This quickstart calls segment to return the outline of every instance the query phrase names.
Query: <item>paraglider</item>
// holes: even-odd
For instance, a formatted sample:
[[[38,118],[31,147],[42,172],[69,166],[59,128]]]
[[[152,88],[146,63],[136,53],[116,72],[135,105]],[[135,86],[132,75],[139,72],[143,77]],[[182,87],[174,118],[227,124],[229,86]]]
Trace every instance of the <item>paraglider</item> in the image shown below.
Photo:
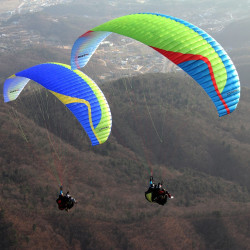
[[[4,84],[4,101],[7,102],[15,100],[29,81],[32,80],[38,83],[47,89],[59,99],[75,116],[85,130],[89,137],[93,146],[103,143],[107,140],[110,134],[112,123],[112,121],[110,109],[105,97],[99,87],[92,80],[79,70],[71,70],[70,66],[65,64],[53,63],[46,63],[38,65],[32,67],[17,73],[6,80]]]
[[[156,185],[153,180],[153,176],[150,176],[150,184],[148,189],[145,193],[145,198],[150,202],[157,203],[162,206],[166,204],[168,199],[172,199],[174,198],[167,190],[163,188],[163,182],[160,182]]]
[[[110,134],[112,122],[110,109],[105,97],[99,87],[88,77],[79,70],[71,70],[70,66],[65,64],[53,63],[46,63],[38,65],[32,67],[17,73],[5,80],[4,87],[4,101],[7,102],[15,100],[19,95],[30,80],[37,82],[49,91],[61,101],[75,116],[87,133],[91,141],[92,145],[97,145],[105,142],[108,138]],[[68,192],[64,195],[61,187],[59,196],[56,201],[59,209],[67,211],[73,207],[76,201]]]
[[[67,213],[76,203],[77,205],[77,201],[72,197],[71,196],[68,191],[65,196],[63,193],[63,188],[61,185],[60,190],[59,196],[56,201],[56,202],[58,205],[58,209],[61,210],[65,210]]]
[[[112,33],[115,33],[132,38],[152,48],[157,51],[177,65],[193,78],[206,92],[213,102],[217,109],[219,116],[227,115],[235,110],[239,101],[240,95],[240,84],[238,75],[234,65],[224,49],[209,35],[204,31],[190,23],[180,19],[166,15],[151,13],[139,13],[120,17],[102,24],[88,31],[79,37],[74,43],[71,54],[71,65],[72,69],[81,68],[85,66],[101,42]]]

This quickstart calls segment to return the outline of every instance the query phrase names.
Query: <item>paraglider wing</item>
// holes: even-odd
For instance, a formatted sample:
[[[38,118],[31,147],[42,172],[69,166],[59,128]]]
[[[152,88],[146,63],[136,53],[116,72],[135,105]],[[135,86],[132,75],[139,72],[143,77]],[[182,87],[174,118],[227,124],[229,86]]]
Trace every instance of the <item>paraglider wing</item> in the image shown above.
[[[221,46],[209,35],[204,31],[197,27],[183,20],[169,16],[152,13],[143,13],[125,16],[112,20],[100,25],[85,33],[76,40],[72,49],[71,60],[72,69],[84,67],[103,39],[104,39],[112,32],[132,38],[149,46],[163,55],[180,67],[194,79],[198,82],[210,97],[215,105],[217,109],[219,116],[223,116],[232,112],[236,109],[240,96],[240,84],[237,72],[230,58]]]
[[[15,100],[19,95],[30,79],[38,83],[47,89],[57,97],[73,113],[85,130],[94,146],[105,142],[108,138],[110,134],[112,123],[112,121],[110,109],[105,97],[99,87],[88,77],[79,70],[72,70],[69,65],[54,63],[47,63],[45,64],[40,64],[17,73],[7,79],[4,84],[4,101],[7,102]]]

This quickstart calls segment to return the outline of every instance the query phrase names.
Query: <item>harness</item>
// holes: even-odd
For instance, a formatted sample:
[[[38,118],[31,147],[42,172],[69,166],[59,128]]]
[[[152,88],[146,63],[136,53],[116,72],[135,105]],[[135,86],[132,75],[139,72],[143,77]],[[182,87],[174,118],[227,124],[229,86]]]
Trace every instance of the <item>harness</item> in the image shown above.
[[[163,190],[158,189],[160,188],[152,188],[150,187],[145,193],[145,198],[150,202],[159,203],[157,204],[164,205],[167,201],[167,196],[165,191]]]

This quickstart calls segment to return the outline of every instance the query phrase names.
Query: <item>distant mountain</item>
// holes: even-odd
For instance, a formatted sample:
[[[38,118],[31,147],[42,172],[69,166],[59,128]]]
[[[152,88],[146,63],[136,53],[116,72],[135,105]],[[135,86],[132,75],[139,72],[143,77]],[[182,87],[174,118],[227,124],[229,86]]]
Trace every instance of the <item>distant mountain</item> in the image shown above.
[[[231,22],[231,23],[224,28],[221,32],[214,36],[221,42],[222,45],[226,47],[230,46],[232,48],[236,48],[249,47],[250,37],[249,27],[250,23],[250,18],[246,18],[241,20]]]
[[[113,119],[112,135],[105,144],[92,148],[85,134],[77,122],[61,103],[57,101],[45,91],[30,84],[18,100],[0,106],[0,122],[1,144],[0,151],[1,221],[5,226],[1,228],[1,235],[6,235],[5,242],[6,249],[17,246],[21,249],[35,249],[40,248],[59,249],[149,249],[153,246],[163,250],[168,246],[173,249],[246,249],[249,244],[248,225],[250,221],[249,207],[249,132],[250,126],[248,113],[250,107],[248,103],[250,92],[243,88],[238,109],[229,116],[218,118],[212,103],[200,87],[190,79],[180,74],[149,74],[137,77],[123,79],[100,85],[110,103]],[[151,168],[156,181],[163,179],[169,190],[175,197],[164,207],[148,203],[144,197]],[[68,213],[57,210],[55,201],[61,180],[65,191],[69,188],[71,193],[80,203]]]
[[[69,64],[70,62],[70,51],[68,50],[57,48],[51,48],[44,46],[38,46],[34,45],[20,51],[13,51],[6,53],[0,54],[0,80],[2,84],[6,78],[13,74],[32,66],[42,63],[51,62],[52,58],[54,62],[57,62]]]
[[[241,82],[243,86],[250,87],[249,79],[250,59],[250,31],[249,33],[250,18],[245,19],[233,22],[227,26],[219,33],[214,36],[223,46],[228,52],[235,64],[240,77]]]

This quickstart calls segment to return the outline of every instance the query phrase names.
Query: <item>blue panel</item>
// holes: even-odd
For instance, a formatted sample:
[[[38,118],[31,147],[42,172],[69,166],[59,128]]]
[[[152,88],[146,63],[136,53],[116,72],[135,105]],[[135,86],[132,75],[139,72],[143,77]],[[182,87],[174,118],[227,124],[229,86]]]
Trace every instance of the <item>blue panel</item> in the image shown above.
[[[96,117],[93,122],[94,129],[99,123],[101,118],[101,109],[97,98],[93,91],[87,83],[77,74],[73,71],[63,66],[57,64],[53,64],[47,63],[49,64],[41,64],[30,68],[20,72],[15,75],[25,77],[35,81],[43,86],[48,89],[60,94],[85,100],[89,102],[92,109],[91,110],[92,117]]]
[[[66,105],[76,117],[83,127],[88,135],[92,143],[92,145],[96,145],[99,144],[98,139],[97,141],[96,137],[93,132],[89,122],[88,108],[85,104],[79,103],[71,103],[73,104],[68,104]]]
[[[178,64],[178,66],[184,70],[186,72],[203,87],[206,92],[210,97],[214,94],[214,89],[213,82],[212,82],[208,66],[203,60],[191,60],[193,61],[189,61]],[[216,97],[217,96],[219,100],[219,98],[216,93]],[[204,87],[205,85],[206,87],[205,89]]]

